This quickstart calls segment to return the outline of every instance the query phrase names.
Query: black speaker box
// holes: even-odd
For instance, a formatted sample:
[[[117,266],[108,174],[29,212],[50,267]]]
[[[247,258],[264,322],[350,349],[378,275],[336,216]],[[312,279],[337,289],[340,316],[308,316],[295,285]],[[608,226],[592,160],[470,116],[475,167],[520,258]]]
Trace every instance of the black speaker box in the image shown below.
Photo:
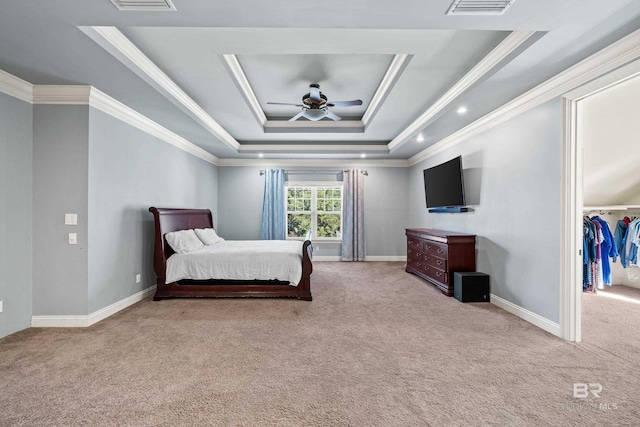
[[[454,298],[462,302],[490,302],[490,295],[489,276],[483,273],[475,272],[454,272]]]

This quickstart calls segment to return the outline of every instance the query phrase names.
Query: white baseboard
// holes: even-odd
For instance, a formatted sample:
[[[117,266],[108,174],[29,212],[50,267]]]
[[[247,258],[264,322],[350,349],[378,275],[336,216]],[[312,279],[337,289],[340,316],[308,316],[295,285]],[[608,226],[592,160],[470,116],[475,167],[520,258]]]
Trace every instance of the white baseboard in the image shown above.
[[[135,294],[88,315],[50,315],[32,316],[31,323],[31,327],[87,327],[107,318],[112,315],[142,300],[155,292],[156,286],[154,285]]]
[[[393,262],[406,262],[407,258],[406,256],[365,256],[365,262],[378,262],[382,261]],[[325,262],[329,262],[342,261],[341,256],[314,256],[312,261]]]
[[[508,312],[558,337],[561,337],[560,329],[560,325],[545,318],[539,315],[521,307],[508,301],[493,294],[490,294],[490,302]]]
[[[341,257],[339,256],[320,256],[314,255],[312,261],[314,262],[318,261],[319,262],[328,262],[341,261]]]
[[[404,256],[365,256],[365,261],[370,262],[368,261],[377,262],[406,262],[408,257]]]

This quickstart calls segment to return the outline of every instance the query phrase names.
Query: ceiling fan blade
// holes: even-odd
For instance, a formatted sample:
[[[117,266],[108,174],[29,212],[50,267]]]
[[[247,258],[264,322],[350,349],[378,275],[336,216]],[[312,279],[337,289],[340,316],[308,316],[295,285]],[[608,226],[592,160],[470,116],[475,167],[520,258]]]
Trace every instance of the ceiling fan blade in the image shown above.
[[[303,107],[303,105],[301,104],[288,103],[272,102],[267,102],[267,104],[274,105],[285,105],[292,106]]]
[[[310,99],[314,100],[315,101],[319,101],[321,100],[320,93],[319,85],[315,84],[311,84],[313,85],[310,85]]]
[[[327,117],[335,121],[337,121],[341,120],[341,117],[332,112],[328,110],[326,110],[326,117]]]
[[[288,120],[291,121],[295,121],[304,116],[304,115],[306,111],[304,110],[302,111],[290,119]]]
[[[339,101],[331,102],[327,103],[328,107],[344,107],[362,105],[362,100],[354,100],[350,101]]]

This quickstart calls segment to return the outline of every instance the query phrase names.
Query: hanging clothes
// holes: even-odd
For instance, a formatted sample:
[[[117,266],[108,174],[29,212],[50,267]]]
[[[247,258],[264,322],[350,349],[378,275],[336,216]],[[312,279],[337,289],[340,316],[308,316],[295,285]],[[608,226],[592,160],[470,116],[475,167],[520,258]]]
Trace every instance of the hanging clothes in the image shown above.
[[[631,265],[638,266],[638,246],[640,246],[640,218],[637,218],[629,223],[625,236],[625,244],[624,248],[625,252],[625,257],[626,265],[622,264],[625,268]]]
[[[611,266],[609,261],[610,257],[615,263],[619,254],[615,244],[614,237],[607,222],[598,216],[594,216],[590,220],[600,225],[600,230],[602,233],[602,240],[600,246],[600,251],[601,255],[600,257],[602,269],[602,284],[610,286],[612,284],[611,275]]]
[[[603,289],[604,285],[603,275],[602,258],[602,244],[604,240],[604,236],[602,230],[602,226],[596,221],[592,221],[595,228],[595,236],[594,240],[595,244],[596,252],[595,262],[592,263],[592,273],[593,277],[592,282],[594,286],[598,289]]]
[[[611,267],[610,261],[616,262],[619,255],[618,247],[624,247],[623,238],[618,243],[607,222],[598,216],[591,217],[585,216],[583,220],[583,290],[589,292],[594,292],[598,289],[602,289],[606,286],[611,286],[612,282]],[[623,226],[620,224],[617,234],[621,237]],[[640,231],[640,221],[638,221],[638,231]],[[640,237],[637,242],[640,244]]]
[[[593,222],[588,217],[584,217],[583,222],[583,291],[593,291],[595,288],[593,280],[592,266],[596,261],[596,228]]]
[[[615,248],[620,257],[620,261],[624,268],[626,264],[626,252],[622,249],[625,247],[626,239],[625,241],[626,234],[630,221],[628,222],[624,220],[618,220],[616,226],[614,236]]]

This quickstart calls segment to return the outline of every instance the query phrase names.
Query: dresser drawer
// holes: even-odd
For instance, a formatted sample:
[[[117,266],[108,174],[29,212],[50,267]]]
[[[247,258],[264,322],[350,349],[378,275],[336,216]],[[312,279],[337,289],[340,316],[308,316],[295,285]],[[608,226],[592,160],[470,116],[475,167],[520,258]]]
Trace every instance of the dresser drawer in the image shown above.
[[[437,268],[442,270],[447,271],[447,259],[428,254],[425,254],[423,258],[426,264]]]
[[[429,241],[425,241],[423,244],[424,253],[428,255],[432,255],[446,259],[448,254],[448,249],[447,245],[443,244],[436,243]]]
[[[445,271],[434,267],[430,265],[422,265],[421,271],[428,276],[439,282],[447,284],[449,280],[448,279],[449,274]]]
[[[423,242],[420,240],[413,238],[408,238],[407,241],[407,250],[408,254],[420,252],[420,253],[423,252]]]

